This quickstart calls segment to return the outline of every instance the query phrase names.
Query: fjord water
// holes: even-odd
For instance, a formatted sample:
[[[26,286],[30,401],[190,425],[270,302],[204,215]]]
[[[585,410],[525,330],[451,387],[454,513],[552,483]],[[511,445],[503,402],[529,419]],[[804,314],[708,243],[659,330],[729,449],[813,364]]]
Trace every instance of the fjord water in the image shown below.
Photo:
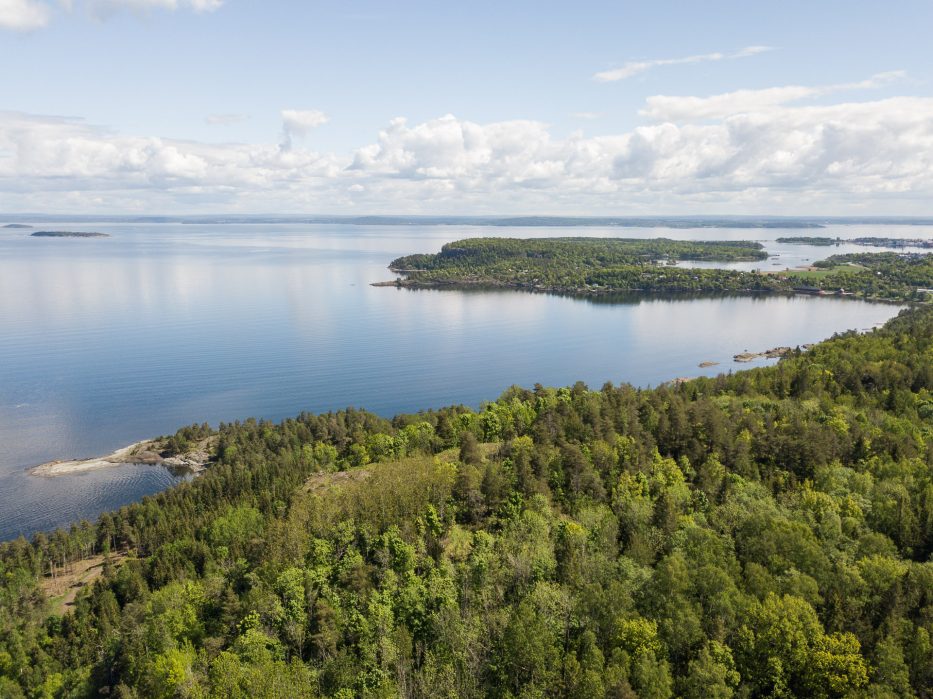
[[[612,303],[515,292],[415,291],[372,287],[369,283],[392,278],[385,265],[400,254],[435,251],[452,239],[481,236],[539,237],[565,235],[761,240],[781,257],[755,264],[791,266],[852,249],[779,246],[774,237],[801,234],[799,230],[556,228],[537,229],[448,226],[89,224],[55,225],[61,230],[100,230],[112,236],[98,239],[33,239],[23,230],[0,231],[0,539],[61,525],[125,504],[168,486],[178,478],[161,467],[127,466],[54,479],[27,476],[27,467],[50,460],[89,457],[196,422],[232,421],[253,416],[277,420],[304,411],[320,412],[358,405],[386,416],[456,403],[474,406],[495,398],[510,385],[565,385],[581,380],[596,388],[607,381],[652,385],[674,378],[745,368],[730,359],[736,352],[815,342],[843,330],[871,328],[897,313],[898,307],[843,299],[788,297],[649,298]],[[839,236],[931,237],[933,229],[914,226],[835,226],[807,234]],[[698,369],[701,361],[720,361],[720,366]]]

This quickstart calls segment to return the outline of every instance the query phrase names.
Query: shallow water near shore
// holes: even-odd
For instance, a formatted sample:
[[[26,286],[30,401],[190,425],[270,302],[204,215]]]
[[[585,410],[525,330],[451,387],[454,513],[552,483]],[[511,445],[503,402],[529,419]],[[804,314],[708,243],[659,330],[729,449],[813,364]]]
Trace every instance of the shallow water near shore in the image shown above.
[[[165,488],[180,479],[160,466],[128,465],[51,479],[28,476],[26,468],[46,461],[95,457],[193,422],[231,421],[252,416],[277,420],[306,410],[316,412],[358,405],[386,416],[456,403],[474,406],[495,398],[510,385],[628,382],[647,387],[678,377],[705,375],[774,363],[769,359],[741,365],[732,362],[733,354],[818,341],[843,330],[871,328],[896,314],[899,307],[844,299],[775,296],[582,299],[507,291],[415,291],[372,287],[369,283],[394,278],[385,265],[400,254],[437,251],[444,242],[472,236],[543,237],[565,235],[761,240],[776,258],[757,265],[797,266],[848,249],[776,245],[774,238],[800,231],[719,229],[517,228],[443,226],[95,224],[83,227],[111,234],[101,239],[38,239],[16,230],[0,230],[0,509],[0,539],[92,517]],[[933,227],[832,226],[813,235],[930,238]]]

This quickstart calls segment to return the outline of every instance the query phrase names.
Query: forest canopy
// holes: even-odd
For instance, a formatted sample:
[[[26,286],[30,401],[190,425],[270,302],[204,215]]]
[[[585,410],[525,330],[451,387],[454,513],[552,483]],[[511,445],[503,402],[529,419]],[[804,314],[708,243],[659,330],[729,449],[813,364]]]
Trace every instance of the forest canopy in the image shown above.
[[[388,268],[403,276],[394,285],[411,288],[501,287],[568,294],[602,295],[623,292],[663,293],[792,293],[799,291],[845,294],[878,300],[928,302],[933,284],[933,255],[914,253],[871,253],[833,256],[814,265],[814,269],[768,272],[674,266],[683,261],[730,262],[764,259],[767,255],[760,243],[749,241],[678,241],[660,238],[644,239],[552,238],[541,239],[479,238],[446,243],[439,253],[411,255],[394,260]]]
[[[253,420],[219,426],[214,464],[202,477],[70,529],[0,544],[0,696],[9,697],[680,697],[931,697],[933,670],[933,307],[917,307],[869,334],[844,333],[769,367],[642,390],[626,385],[512,388],[477,411],[457,406],[387,420],[360,410],[298,416],[277,424]],[[49,581],[98,558],[104,570],[68,607],[46,593]],[[209,428],[195,426],[178,431],[179,445]]]

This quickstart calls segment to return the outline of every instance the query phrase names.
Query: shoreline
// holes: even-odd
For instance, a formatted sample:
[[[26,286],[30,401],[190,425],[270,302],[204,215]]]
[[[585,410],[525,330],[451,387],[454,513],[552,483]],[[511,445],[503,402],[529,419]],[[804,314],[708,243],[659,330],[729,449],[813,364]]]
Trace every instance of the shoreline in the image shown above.
[[[711,290],[701,290],[682,288],[675,288],[660,290],[648,290],[641,288],[624,289],[603,287],[598,288],[588,287],[581,288],[534,285],[493,280],[417,280],[401,279],[370,282],[368,286],[411,290],[456,291],[514,291],[545,294],[584,299],[602,298],[628,294],[645,298],[658,297],[673,297],[685,295],[700,297],[735,296],[755,296],[814,297],[858,300],[873,303],[906,306],[930,302],[873,295],[872,296],[821,290],[817,292],[795,288],[754,288]],[[758,272],[764,276],[787,274],[788,270]],[[798,271],[807,271],[801,268],[794,268]]]
[[[563,287],[484,279],[415,280],[399,278],[395,280],[378,281],[369,283],[371,287],[400,288],[419,290],[511,290],[550,294],[563,296],[586,297],[611,296],[618,294],[638,294],[646,296],[678,295],[682,294],[720,296],[725,295],[767,294],[796,295],[793,290],[748,288],[725,290],[701,290],[679,287],[660,290],[656,289],[601,287]]]
[[[373,287],[419,290],[488,291],[510,290],[580,298],[594,298],[625,294],[640,295],[645,297],[689,295],[694,296],[747,296],[752,295],[799,296],[815,296],[839,298],[854,298],[859,300],[886,303],[903,304],[908,302],[878,297],[859,296],[854,294],[843,295],[832,292],[817,294],[791,289],[751,288],[714,290],[710,289],[700,290],[689,288],[673,288],[660,290],[639,288],[579,287],[560,287],[485,280],[422,280],[398,279],[368,283]],[[776,272],[760,273],[763,274],[778,274]]]
[[[210,460],[210,448],[214,441],[210,438],[206,439],[194,449],[186,453],[163,458],[161,452],[162,438],[138,441],[106,455],[82,459],[55,460],[27,468],[27,473],[32,476],[49,478],[74,475],[131,464],[140,465],[163,466],[168,468],[187,470],[197,474],[206,468]]]

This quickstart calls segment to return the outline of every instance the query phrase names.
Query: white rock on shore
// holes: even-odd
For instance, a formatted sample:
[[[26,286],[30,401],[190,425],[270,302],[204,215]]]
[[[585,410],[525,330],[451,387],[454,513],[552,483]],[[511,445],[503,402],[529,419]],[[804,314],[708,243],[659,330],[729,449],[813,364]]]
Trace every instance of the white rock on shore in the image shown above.
[[[210,459],[209,447],[210,437],[199,448],[186,453],[165,458],[161,456],[157,440],[144,440],[119,449],[108,455],[86,459],[64,460],[57,460],[34,466],[28,470],[30,475],[45,477],[54,477],[72,475],[128,464],[160,465],[173,468],[190,470],[197,473],[203,470]]]

